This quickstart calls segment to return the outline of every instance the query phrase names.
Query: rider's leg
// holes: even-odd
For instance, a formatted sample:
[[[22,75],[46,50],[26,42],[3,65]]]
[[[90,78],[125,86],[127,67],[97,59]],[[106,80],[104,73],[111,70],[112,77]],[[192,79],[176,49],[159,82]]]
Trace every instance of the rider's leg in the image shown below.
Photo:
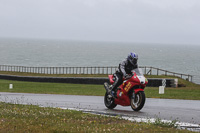
[[[122,84],[123,82],[122,75],[118,73],[115,73],[114,75],[115,79],[114,83],[112,83],[114,84],[109,87],[110,92],[114,91],[115,92],[118,86]]]

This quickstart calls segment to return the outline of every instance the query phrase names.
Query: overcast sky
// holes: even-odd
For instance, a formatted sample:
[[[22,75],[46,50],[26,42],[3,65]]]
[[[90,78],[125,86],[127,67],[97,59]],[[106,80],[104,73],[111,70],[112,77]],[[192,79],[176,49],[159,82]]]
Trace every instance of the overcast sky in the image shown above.
[[[124,42],[152,43],[175,44],[200,44],[200,0],[0,0],[0,37],[9,37],[32,38],[48,38],[55,39],[78,40],[107,41]]]

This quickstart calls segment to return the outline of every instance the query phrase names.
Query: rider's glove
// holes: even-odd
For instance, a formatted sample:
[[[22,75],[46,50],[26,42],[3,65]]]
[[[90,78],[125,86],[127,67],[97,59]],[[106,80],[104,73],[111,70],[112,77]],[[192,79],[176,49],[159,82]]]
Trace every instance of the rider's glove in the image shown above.
[[[125,77],[125,79],[129,79],[133,76],[132,75],[126,74]]]

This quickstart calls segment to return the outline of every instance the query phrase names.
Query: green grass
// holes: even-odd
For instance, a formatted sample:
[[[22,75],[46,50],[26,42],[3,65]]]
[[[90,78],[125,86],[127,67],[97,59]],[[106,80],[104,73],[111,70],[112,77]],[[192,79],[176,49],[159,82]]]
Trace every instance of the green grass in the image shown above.
[[[95,95],[99,96],[103,95],[105,91],[103,85],[94,85],[78,84],[74,84],[56,83],[49,83],[31,82],[15,81],[9,80],[0,80],[0,92],[10,92],[29,93],[34,93],[53,94],[59,94],[78,95]],[[13,84],[13,89],[9,89],[9,84]]]
[[[23,93],[34,93],[53,94],[58,94],[77,95],[89,95],[100,96],[104,96],[105,92],[103,85],[94,85],[80,84],[76,84],[56,83],[49,83],[29,82],[15,81],[9,80],[0,80],[0,92],[13,92],[18,93],[16,92]],[[200,100],[200,89],[199,85],[190,85],[186,87],[174,88],[165,88],[165,94],[158,94],[159,90],[158,87],[146,87],[145,89],[145,93],[147,98],[156,98],[175,99],[181,99],[196,100]],[[13,89],[9,89],[9,84],[13,84]]]
[[[189,87],[173,88],[165,88],[165,93],[163,94],[158,94],[158,87],[156,88],[150,87],[152,88],[147,88],[145,91],[146,96],[149,98],[156,98],[173,99],[177,99],[194,100],[200,100],[200,88],[198,87]]]
[[[105,92],[103,85],[95,85],[77,84],[57,83],[48,83],[30,82],[14,81],[8,80],[4,80],[0,79],[0,92],[10,92],[31,93],[36,93],[53,94],[57,94],[78,95],[91,95],[102,96],[106,93]],[[150,75],[146,75],[147,78],[178,78],[178,83],[187,87],[169,88],[165,88],[165,94],[158,94],[158,87],[146,87],[145,90],[146,97],[151,98],[157,98],[178,99],[199,100],[200,100],[200,85],[199,85],[192,83],[180,78],[172,76],[166,76],[162,75],[160,76]],[[89,75],[85,74],[79,75],[73,74],[69,75],[69,74],[62,75],[36,74],[32,73],[6,72],[2,72],[1,70],[0,74],[12,75],[29,76],[43,76],[64,77],[107,77],[107,75]],[[9,85],[9,84],[13,84],[14,88],[15,89],[8,89]]]
[[[82,112],[68,110],[64,110],[56,108],[42,108],[37,106],[31,105],[23,105],[9,104],[0,102],[0,132],[5,133],[14,133],[31,132],[35,133],[42,132],[56,133],[65,132],[135,132],[142,133],[157,132],[186,133],[191,131],[183,130],[179,130],[174,128],[170,128],[170,126],[164,127],[157,122],[157,125],[148,123],[138,123],[132,122],[125,120],[120,119],[116,117],[109,117],[98,115],[87,114]]]
[[[0,71],[0,74],[5,75],[10,75],[25,76],[43,76],[47,77],[45,76],[50,77],[108,77],[108,75],[106,74],[44,74],[30,73],[18,72],[14,72]],[[182,79],[178,77],[173,76],[157,75],[145,75],[146,78],[178,78],[179,82],[179,84],[181,84],[189,86],[199,86],[195,84]]]

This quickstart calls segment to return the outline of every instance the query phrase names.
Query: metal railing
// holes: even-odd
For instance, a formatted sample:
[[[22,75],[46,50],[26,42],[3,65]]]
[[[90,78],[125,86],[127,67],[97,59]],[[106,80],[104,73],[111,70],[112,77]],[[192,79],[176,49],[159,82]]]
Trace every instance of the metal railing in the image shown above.
[[[0,66],[0,71],[13,72],[19,72],[30,73],[47,74],[112,74],[116,71],[118,67],[114,66],[102,67],[35,67],[19,66],[1,65]],[[192,82],[192,80],[193,76],[191,75],[178,73],[165,70],[153,67],[144,66],[140,66],[140,68],[142,68],[144,74],[149,75],[161,75],[176,76],[187,80]]]
[[[145,67],[139,67],[142,68],[144,70],[144,74],[149,75],[160,75],[171,76],[175,76],[179,77],[183,79],[185,79],[192,82],[193,76],[192,75],[179,73],[173,72],[166,70],[158,68],[153,67],[149,67],[143,66]]]

